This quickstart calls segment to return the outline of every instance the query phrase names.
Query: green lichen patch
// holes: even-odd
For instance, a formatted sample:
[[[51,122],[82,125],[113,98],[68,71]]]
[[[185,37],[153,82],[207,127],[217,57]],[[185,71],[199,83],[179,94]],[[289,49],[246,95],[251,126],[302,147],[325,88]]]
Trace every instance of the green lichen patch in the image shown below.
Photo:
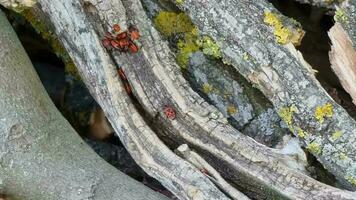
[[[274,33],[277,42],[284,45],[290,42],[296,46],[300,45],[302,39],[305,33],[297,22],[292,21],[293,27],[291,26],[287,26],[285,22],[282,20],[281,16],[275,13],[271,12],[265,12],[264,15],[264,22],[269,25],[273,27],[274,31]]]
[[[330,103],[328,103],[322,106],[317,106],[315,110],[314,116],[319,122],[320,123],[322,124],[323,123],[325,118],[331,118],[333,115],[333,105]]]
[[[196,43],[195,41],[197,37],[191,33],[186,33],[184,37],[184,39],[179,39],[177,47],[178,45],[177,61],[180,66],[184,69],[187,67],[189,62],[189,58],[191,54],[200,50],[200,48]]]
[[[279,111],[279,115],[281,118],[287,125],[291,131],[294,131],[294,129],[292,125],[293,121],[293,114],[297,112],[297,109],[295,105],[293,105],[289,107],[282,107]]]
[[[321,149],[320,145],[316,142],[314,142],[310,143],[308,146],[307,144],[307,149],[312,153],[317,155],[321,153]]]
[[[188,16],[184,13],[179,13],[168,11],[162,11],[154,18],[154,23],[157,30],[161,32],[161,34],[167,37],[178,36],[179,39],[177,43],[178,50],[177,55],[177,63],[184,69],[188,66],[189,60],[190,55],[195,52],[201,50],[205,54],[211,56],[215,58],[221,58],[221,54],[219,44],[212,39],[208,36],[200,36],[198,29],[194,25]]]
[[[190,32],[195,28],[194,25],[188,16],[184,13],[179,13],[168,11],[162,11],[158,13],[159,14],[155,17],[154,22],[155,26],[161,33],[162,34],[167,37],[175,34],[184,33]]]
[[[221,54],[219,45],[209,37],[207,36],[203,36],[203,37],[199,39],[196,41],[197,45],[201,48],[204,54],[212,56],[216,58],[221,58]]]

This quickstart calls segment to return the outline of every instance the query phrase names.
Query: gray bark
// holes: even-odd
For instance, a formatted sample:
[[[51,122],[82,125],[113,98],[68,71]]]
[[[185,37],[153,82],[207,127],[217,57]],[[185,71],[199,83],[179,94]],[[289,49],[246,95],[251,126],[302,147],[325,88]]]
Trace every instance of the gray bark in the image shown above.
[[[225,199],[224,195],[213,185],[205,175],[199,172],[199,167],[194,167],[176,156],[163,144],[155,134],[159,135],[174,147],[178,144],[186,143],[209,161],[211,165],[227,179],[254,198],[325,199],[355,199],[353,193],[328,186],[314,180],[303,173],[303,167],[295,159],[300,159],[298,155],[285,155],[283,151],[266,147],[245,136],[228,124],[226,119],[217,109],[206,102],[193,91],[183,77],[167,45],[153,27],[142,7],[141,2],[137,0],[109,1],[98,2],[94,0],[80,1],[52,2],[41,0],[39,4],[41,10],[46,13],[53,24],[56,32],[76,64],[86,84],[104,111],[120,138],[136,161],[144,170],[159,180],[181,199]],[[128,23],[132,23],[138,27],[142,36],[140,40],[140,51],[136,54],[131,54],[112,52],[112,59],[100,44],[100,40],[104,33],[103,26],[106,31],[115,23],[119,23],[125,31]],[[123,86],[120,82],[112,61],[124,69],[140,106],[135,106],[125,92]],[[212,4],[200,4],[196,11],[204,13],[206,20],[221,20],[224,15],[219,14],[215,17],[211,17],[205,9]],[[165,117],[163,110],[164,105],[169,105],[175,108],[177,116],[175,120],[170,120]],[[240,43],[230,39],[236,39],[230,31],[224,32],[215,31],[211,33],[228,33],[226,40],[233,45]],[[248,13],[240,19],[250,20],[252,13],[260,14],[260,10],[252,12],[247,8]],[[240,23],[230,25],[235,34],[239,32]],[[239,6],[226,6],[225,13],[236,7],[245,8],[244,4]],[[271,51],[275,50],[274,42],[269,35],[268,44],[272,47]],[[215,27],[226,29],[226,22],[221,22]],[[232,52],[228,46],[221,46],[222,52]],[[187,1],[193,8],[203,1],[195,2]],[[240,24],[246,28],[252,25],[245,22]],[[287,54],[284,59],[293,59],[293,55]],[[267,82],[261,82],[261,87],[268,86]],[[244,2],[253,8],[254,4],[250,2]],[[249,34],[260,34],[259,30]],[[225,5],[220,2],[213,5]],[[212,25],[207,22],[207,29]],[[251,54],[252,58],[256,59],[256,55]],[[294,88],[290,93],[298,91]],[[236,3],[234,0],[226,3]],[[265,95],[270,98],[273,94]],[[255,42],[264,40],[260,38]]]
[[[265,12],[272,9],[270,4],[263,0],[253,1],[231,1],[223,2],[212,0],[202,0],[198,1],[186,0],[180,7],[186,11],[203,35],[209,35],[220,45],[223,58],[228,62],[246,78],[262,91],[280,113],[281,117],[285,119],[293,132],[298,136],[299,130],[303,131],[304,136],[299,138],[304,143],[325,167],[337,177],[349,189],[355,190],[356,186],[353,185],[356,175],[356,149],[354,144],[356,137],[356,123],[341,106],[335,103],[314,77],[311,67],[305,62],[301,55],[291,44],[281,45],[276,42],[271,28],[264,24]],[[315,112],[325,106],[329,105],[332,109],[329,117],[317,117]],[[286,119],[286,110],[291,112],[292,120]],[[243,59],[244,52],[251,56],[251,60]]]
[[[228,199],[224,194],[217,189],[211,181],[192,165],[180,158],[168,149],[157,137],[141,115],[125,91],[124,87],[120,81],[112,61],[107,53],[101,45],[101,36],[97,33],[105,33],[101,28],[103,24],[108,23],[112,24],[120,21],[120,24],[126,24],[127,17],[125,8],[121,1],[106,1],[102,2],[90,1],[56,1],[40,0],[38,3],[39,7],[48,17],[55,27],[55,31],[75,63],[82,78],[93,96],[102,108],[122,142],[128,150],[136,162],[150,175],[156,178],[165,186],[181,199]],[[100,22],[103,16],[107,21]],[[122,25],[124,30],[127,26]]]
[[[4,14],[0,10],[0,111],[0,192],[5,194],[12,199],[118,199],[125,200],[129,199],[156,200],[166,198],[130,178],[117,170],[104,161],[87,146],[54,106],[41,83],[31,63]]]

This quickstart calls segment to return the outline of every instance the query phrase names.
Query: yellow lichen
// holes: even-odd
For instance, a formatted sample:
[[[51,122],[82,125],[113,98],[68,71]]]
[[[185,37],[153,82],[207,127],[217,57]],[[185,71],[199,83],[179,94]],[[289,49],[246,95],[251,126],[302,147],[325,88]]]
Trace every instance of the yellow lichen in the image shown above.
[[[349,175],[344,178],[353,185],[356,185],[356,178]]]
[[[293,115],[296,111],[297,113],[297,108],[293,105],[289,107],[284,107],[280,109],[279,114],[283,121],[288,125],[289,129],[291,129],[293,132],[293,128],[292,124],[293,120]]]
[[[297,130],[298,137],[303,138],[306,136],[307,136],[307,132],[303,131],[302,129],[298,127]]]
[[[220,58],[221,56],[220,48],[218,44],[209,37],[207,36],[203,36],[203,37],[199,39],[196,41],[197,45],[201,48],[204,54],[209,55],[210,55],[216,58]]]
[[[300,45],[301,40],[304,35],[304,31],[300,28],[296,28],[294,29],[286,27],[283,23],[279,16],[275,13],[269,12],[265,12],[264,21],[267,24],[273,27],[274,31],[274,34],[278,43],[282,44],[286,44],[290,42],[297,46]]]
[[[340,161],[341,160],[345,160],[348,159],[347,155],[344,153],[340,153],[339,156]]]
[[[213,89],[213,87],[208,83],[203,84],[203,85],[202,89],[203,87],[203,92],[206,93],[210,93]]]
[[[219,45],[212,39],[207,36],[200,37],[198,29],[192,22],[188,16],[184,13],[179,13],[167,11],[162,11],[155,17],[154,22],[155,26],[164,36],[168,37],[173,36],[179,34],[179,39],[177,44],[178,48],[177,57],[177,62],[183,69],[187,67],[191,53],[201,50],[204,54],[212,56],[216,58],[221,58],[221,54]]]
[[[194,25],[191,21],[189,17],[184,13],[179,13],[167,11],[160,11],[154,20],[155,27],[165,36],[171,36],[175,34],[181,33],[185,33],[190,32],[194,29]]]
[[[348,22],[348,17],[346,15],[344,10],[340,8],[335,11],[334,20],[338,22],[348,23],[349,21]]]
[[[340,131],[336,131],[332,134],[331,139],[334,141],[338,139],[342,136],[343,133]]]
[[[243,55],[243,59],[246,61],[249,61],[250,59],[250,57],[246,51]]]
[[[325,118],[331,118],[333,115],[333,105],[330,103],[328,103],[322,106],[317,106],[316,111],[315,109],[315,113],[314,115],[317,120],[321,123],[323,123]]]
[[[237,113],[237,108],[233,105],[229,105],[227,108],[227,112],[229,115],[233,115]]]
[[[181,5],[184,3],[184,0],[176,0],[176,4]]]
[[[314,142],[310,143],[307,147],[307,148],[310,152],[315,154],[319,154],[321,153],[321,149],[319,144],[317,142]]]

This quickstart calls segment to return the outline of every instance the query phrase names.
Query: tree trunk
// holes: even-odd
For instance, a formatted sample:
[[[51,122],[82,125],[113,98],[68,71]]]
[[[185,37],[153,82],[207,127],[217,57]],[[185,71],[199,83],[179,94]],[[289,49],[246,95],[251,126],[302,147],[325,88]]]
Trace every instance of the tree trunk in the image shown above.
[[[5,194],[12,199],[117,199],[136,199],[149,200],[168,199],[140,184],[114,168],[104,161],[87,146],[54,106],[41,83],[31,63],[4,14],[0,11],[0,101],[0,192]]]

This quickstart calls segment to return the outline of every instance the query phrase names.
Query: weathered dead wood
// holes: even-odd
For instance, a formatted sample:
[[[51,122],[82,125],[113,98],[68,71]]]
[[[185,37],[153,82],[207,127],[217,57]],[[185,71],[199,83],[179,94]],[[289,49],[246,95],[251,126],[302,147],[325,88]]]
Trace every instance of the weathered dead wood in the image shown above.
[[[46,14],[53,24],[56,32],[75,63],[84,81],[92,94],[102,108],[122,142],[135,160],[147,173],[156,178],[176,195],[181,199],[228,199],[225,195],[218,190],[200,171],[185,161],[181,159],[168,149],[158,138],[147,124],[139,113],[126,93],[124,88],[120,81],[114,66],[107,53],[101,45],[101,35],[97,35],[100,31],[103,35],[102,26],[97,15],[99,10],[103,10],[108,11],[107,21],[102,23],[111,23],[117,20],[126,21],[125,9],[120,1],[107,1],[96,4],[96,2],[82,1],[57,1],[39,0],[39,8]],[[97,9],[92,5],[97,5]]]
[[[339,7],[335,13],[334,18],[336,22],[334,26],[330,29],[329,33],[328,33],[332,44],[330,53],[329,53],[331,65],[335,73],[338,77],[341,83],[345,90],[349,93],[353,100],[353,102],[356,106],[356,1],[348,0],[343,3],[340,9]]]
[[[83,141],[55,107],[41,83],[26,53],[6,17],[0,10],[0,114],[0,193],[5,195],[11,199],[35,200],[42,199],[54,200],[63,199],[77,200],[82,199],[112,199],[162,200],[167,198],[157,193],[128,177],[111,166],[97,155]],[[5,198],[0,194],[0,199]]]
[[[117,63],[125,68],[128,77],[134,89],[136,96],[146,112],[147,118],[153,120],[152,125],[160,128],[155,133],[168,134],[177,144],[183,139],[191,145],[211,155],[216,163],[222,161],[221,168],[229,167],[233,168],[232,174],[237,174],[238,178],[232,181],[236,184],[246,184],[245,188],[256,192],[256,196],[265,197],[272,194],[279,197],[284,197],[304,199],[311,196],[315,199],[352,199],[352,194],[320,183],[293,169],[289,169],[286,165],[296,165],[291,158],[276,150],[270,149],[241,134],[226,123],[226,119],[213,107],[208,104],[192,91],[181,75],[177,66],[168,48],[151,25],[139,1],[123,1],[124,8],[120,1],[109,2],[83,1],[81,5],[76,2],[49,2],[42,0],[40,4],[55,26],[58,34],[73,58],[92,93],[100,104],[123,142],[136,160],[143,168],[158,179],[181,198],[187,199],[203,195],[199,191],[208,191],[203,198],[218,198],[219,193],[203,177],[198,171],[187,164],[183,163],[164,147],[145,123],[132,104],[130,99],[126,96],[108,56],[102,49],[97,33],[102,34],[101,24],[113,24],[118,22],[125,28],[127,23],[134,23],[140,29],[142,36],[141,42],[143,46],[138,54],[133,55],[121,54],[115,54]],[[176,108],[177,114],[176,120],[171,121],[165,118],[162,111],[163,106],[168,104]],[[182,167],[182,171],[188,168],[197,175],[176,173],[171,165],[174,160]],[[187,183],[195,180],[200,180],[195,188],[180,184]],[[205,187],[199,184],[208,183]],[[120,15],[120,20],[115,17]],[[88,15],[84,16],[84,10]]]
[[[220,45],[223,58],[233,66],[245,77],[259,88],[280,112],[280,116],[285,119],[291,130],[304,142],[306,147],[315,155],[322,164],[350,189],[355,189],[354,182],[356,175],[356,149],[354,144],[356,137],[356,123],[341,106],[335,103],[317,81],[314,76],[311,68],[291,44],[285,45],[280,45],[276,42],[271,28],[264,24],[265,12],[271,11],[271,5],[263,0],[251,2],[246,0],[221,2],[213,0],[187,0],[178,5],[187,12],[203,34],[211,36]],[[251,61],[243,58],[246,53],[252,57]]]
[[[274,195],[302,199],[311,195],[311,190],[315,193],[314,198],[334,198],[338,197],[346,199],[353,197],[348,192],[339,190],[317,182],[297,171],[287,168],[287,164],[295,165],[291,158],[275,150],[266,147],[241,134],[226,123],[226,119],[213,107],[209,105],[195,93],[191,89],[180,73],[179,69],[170,53],[169,49],[151,25],[139,1],[122,1],[127,15],[118,21],[108,23],[118,23],[125,28],[129,22],[134,23],[139,29],[142,36],[141,42],[142,47],[138,54],[130,54],[114,53],[118,65],[124,68],[138,100],[146,112],[146,116],[152,119],[153,127],[161,127],[155,132],[163,135],[168,133],[170,138],[179,143],[182,139],[192,145],[207,152],[215,157],[215,162],[224,161],[234,169],[234,173],[244,175],[245,182],[253,182],[253,187],[262,188],[257,195],[266,195],[264,190],[273,191]],[[96,7],[91,10],[97,10],[101,20],[110,21],[110,16],[115,6],[109,6],[104,2],[98,4],[92,1],[90,2]],[[177,113],[176,119],[171,121],[164,117],[163,110],[165,104],[174,107]],[[290,181],[288,176],[294,177],[296,181]],[[303,182],[307,187],[300,186]],[[107,10],[101,8],[112,8]]]

